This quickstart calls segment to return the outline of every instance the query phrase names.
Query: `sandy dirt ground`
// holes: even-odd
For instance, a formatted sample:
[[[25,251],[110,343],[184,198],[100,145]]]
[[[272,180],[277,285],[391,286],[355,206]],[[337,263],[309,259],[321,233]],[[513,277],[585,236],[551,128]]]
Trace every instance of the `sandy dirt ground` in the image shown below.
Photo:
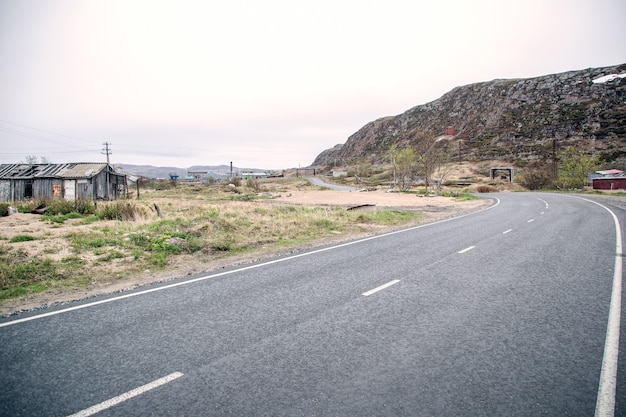
[[[225,258],[209,262],[199,262],[191,255],[177,256],[166,272],[145,271],[137,276],[107,283],[93,283],[89,287],[69,290],[53,290],[20,299],[5,301],[0,306],[0,315],[10,315],[25,311],[66,304],[71,301],[90,298],[100,295],[127,291],[154,283],[167,281],[182,277],[208,273],[227,267],[255,262],[327,245],[365,237],[374,233],[339,235],[333,238],[309,243],[296,248],[283,249],[261,249],[253,253]],[[446,197],[420,197],[412,194],[390,193],[383,191],[341,191],[326,189],[320,190],[315,188],[289,191],[271,199],[263,200],[260,204],[318,205],[337,206],[360,210],[394,209],[419,211],[427,215],[420,223],[427,223],[481,210],[492,204],[491,200],[456,201]],[[70,226],[74,232],[78,226],[69,224],[55,229],[44,228],[38,216],[27,214],[18,214],[7,217],[0,218],[0,228],[3,237],[10,238],[15,235],[27,233],[35,236],[39,233],[48,235],[45,241],[48,246],[47,253],[53,253],[52,257],[62,257],[68,255],[69,248],[63,247],[60,239],[57,244],[48,234],[53,233],[64,234]],[[383,233],[391,229],[381,229],[376,233]]]

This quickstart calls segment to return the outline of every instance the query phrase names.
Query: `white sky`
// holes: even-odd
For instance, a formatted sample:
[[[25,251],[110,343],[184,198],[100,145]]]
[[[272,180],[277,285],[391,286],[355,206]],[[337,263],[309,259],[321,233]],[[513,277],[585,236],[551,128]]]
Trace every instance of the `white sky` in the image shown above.
[[[626,4],[625,0],[318,0],[314,1],[278,0],[249,1],[237,0],[0,0],[0,163],[17,163],[28,155],[43,156],[54,162],[104,162],[102,142],[111,142],[111,163],[179,166],[233,164],[238,167],[285,168],[310,165],[320,152],[342,142],[365,124],[380,117],[399,114],[416,105],[433,101],[456,86],[499,78],[524,78],[566,71],[626,63]]]

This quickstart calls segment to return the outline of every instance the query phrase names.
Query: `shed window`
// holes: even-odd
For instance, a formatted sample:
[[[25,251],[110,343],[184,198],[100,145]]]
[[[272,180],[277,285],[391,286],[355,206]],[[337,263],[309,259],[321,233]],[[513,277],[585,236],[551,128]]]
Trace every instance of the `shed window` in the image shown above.
[[[24,196],[26,198],[32,198],[33,196],[33,185],[31,181],[27,181],[26,183],[25,181]]]

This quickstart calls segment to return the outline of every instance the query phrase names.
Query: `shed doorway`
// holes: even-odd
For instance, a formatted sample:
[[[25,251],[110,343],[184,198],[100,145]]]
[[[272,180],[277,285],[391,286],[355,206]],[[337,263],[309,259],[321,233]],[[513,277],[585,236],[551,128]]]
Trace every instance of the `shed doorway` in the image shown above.
[[[76,193],[76,189],[75,182],[72,180],[65,180],[64,183],[64,196],[65,200],[70,201],[74,201],[75,199]]]

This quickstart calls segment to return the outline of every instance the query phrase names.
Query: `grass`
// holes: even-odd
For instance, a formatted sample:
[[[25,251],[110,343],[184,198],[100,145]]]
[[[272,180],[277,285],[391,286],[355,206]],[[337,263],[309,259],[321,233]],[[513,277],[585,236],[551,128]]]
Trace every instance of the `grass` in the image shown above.
[[[86,284],[86,276],[80,274],[72,264],[64,265],[46,258],[37,258],[33,259],[26,253],[20,250],[12,251],[0,247],[0,300],[22,297],[41,292],[54,287],[58,288],[66,286],[82,285]]]
[[[84,205],[80,212],[72,211],[64,214],[58,206],[53,214],[44,216],[48,228],[62,229],[53,235],[63,243],[54,242],[34,256],[9,243],[0,246],[0,300],[23,297],[51,289],[84,287],[93,282],[105,282],[135,275],[147,270],[154,271],[166,270],[176,260],[192,255],[194,261],[205,262],[239,254],[251,253],[261,248],[286,248],[340,235],[380,230],[380,227],[395,226],[421,221],[423,215],[414,211],[382,210],[366,212],[330,206],[307,206],[275,204],[243,187],[240,193],[232,194],[230,188],[202,187],[186,190],[180,187],[142,193],[142,201],[99,202],[93,212]],[[29,235],[18,235],[4,242],[23,242],[36,239]],[[50,232],[37,236],[37,245],[45,245],[53,236]],[[160,207],[162,218],[157,217],[155,204]],[[60,258],[61,251],[70,254]]]
[[[17,235],[13,237],[8,241],[11,243],[23,242],[36,240],[35,237],[28,235]]]

